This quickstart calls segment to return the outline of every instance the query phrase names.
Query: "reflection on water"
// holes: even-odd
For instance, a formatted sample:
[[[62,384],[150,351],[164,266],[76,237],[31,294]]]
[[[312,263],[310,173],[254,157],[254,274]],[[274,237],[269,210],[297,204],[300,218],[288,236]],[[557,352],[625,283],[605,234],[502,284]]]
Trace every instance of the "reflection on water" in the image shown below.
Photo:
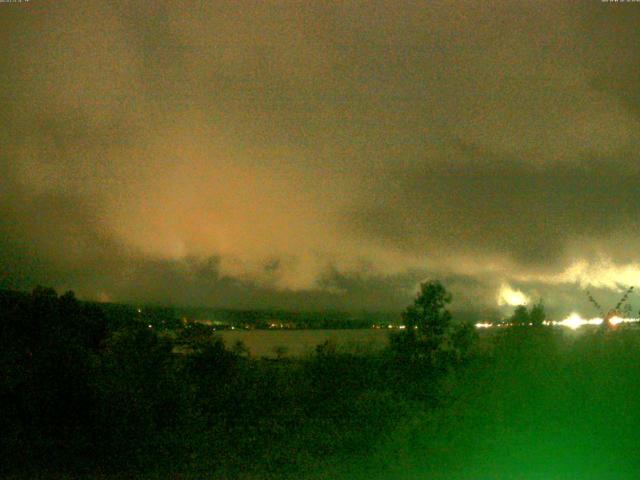
[[[372,351],[379,350],[387,345],[389,332],[385,330],[375,329],[356,329],[352,330],[224,330],[217,333],[225,342],[228,347],[232,347],[238,341],[242,341],[253,356],[263,356],[274,357],[278,355],[291,356],[298,356],[307,354],[313,351],[316,346],[323,343],[327,340],[336,344],[338,350],[359,351]]]

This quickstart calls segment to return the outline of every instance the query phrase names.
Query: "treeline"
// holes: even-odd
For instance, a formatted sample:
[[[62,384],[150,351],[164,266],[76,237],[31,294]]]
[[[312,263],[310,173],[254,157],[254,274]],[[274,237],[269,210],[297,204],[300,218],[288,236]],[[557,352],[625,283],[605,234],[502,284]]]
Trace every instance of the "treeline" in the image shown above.
[[[115,325],[124,320],[134,319],[145,322],[160,330],[169,330],[181,327],[183,322],[197,322],[210,324],[219,329],[231,328],[266,329],[278,328],[293,329],[360,329],[378,326],[397,325],[400,321],[400,317],[397,313],[383,312],[301,311],[271,310],[242,310],[190,307],[170,307],[154,305],[135,306],[111,303],[98,303],[94,305],[102,310],[109,321]]]
[[[4,292],[0,296],[0,455],[3,459],[0,474],[34,477],[43,473],[78,472],[88,475],[128,472],[160,472],[160,476],[178,472],[233,478],[243,475],[280,478],[311,470],[334,460],[368,455],[385,441],[403,420],[435,407],[441,400],[442,381],[469,359],[475,333],[472,328],[453,325],[445,305],[451,300],[441,285],[432,282],[423,288],[414,305],[406,310],[403,321],[414,327],[395,335],[387,351],[366,354],[337,351],[331,343],[319,345],[313,355],[298,359],[252,359],[243,348],[228,348],[209,328],[181,329],[175,339],[149,326],[137,308],[105,309],[96,304],[80,303],[70,291],[59,297],[53,289],[37,287],[30,295]],[[188,342],[188,353],[175,353],[175,341]]]
[[[272,310],[243,310],[192,308],[179,308],[174,311],[177,317],[192,320],[207,320],[217,322],[224,325],[246,328],[264,329],[277,328],[302,329],[353,329],[370,328],[374,325],[398,324],[400,318],[397,313],[375,312],[364,312],[360,313],[333,311],[298,311]]]

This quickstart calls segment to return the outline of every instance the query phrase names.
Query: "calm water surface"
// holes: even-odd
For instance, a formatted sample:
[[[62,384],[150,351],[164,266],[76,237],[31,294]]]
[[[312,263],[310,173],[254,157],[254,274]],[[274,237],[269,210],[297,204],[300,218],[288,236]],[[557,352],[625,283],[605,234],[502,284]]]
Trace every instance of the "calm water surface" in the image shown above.
[[[218,335],[223,338],[228,347],[232,347],[236,341],[241,341],[247,346],[252,356],[275,356],[278,351],[288,356],[295,356],[304,355],[312,352],[316,346],[323,343],[327,340],[335,344],[338,350],[357,351],[373,351],[383,349],[388,343],[389,331],[382,329],[356,329],[352,330],[231,330],[219,331]]]

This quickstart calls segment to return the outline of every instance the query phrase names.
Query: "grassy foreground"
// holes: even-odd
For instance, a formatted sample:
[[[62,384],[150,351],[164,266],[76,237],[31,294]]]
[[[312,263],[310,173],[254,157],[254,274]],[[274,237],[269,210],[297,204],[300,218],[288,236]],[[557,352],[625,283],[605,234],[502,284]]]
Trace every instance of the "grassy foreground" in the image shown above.
[[[574,334],[561,329],[516,327],[472,343],[447,338],[436,346],[404,337],[393,341],[383,352],[343,352],[326,342],[305,358],[270,360],[250,358],[240,346],[227,347],[209,331],[188,329],[163,335],[123,313],[115,322],[97,308],[45,289],[29,295],[1,297],[0,419],[3,478],[348,479],[636,479],[640,470],[640,453],[636,446],[640,434],[640,331],[632,329]],[[174,353],[177,339],[186,353]]]
[[[488,357],[476,358],[451,386],[447,400],[410,425],[397,430],[394,438],[379,452],[382,471],[377,476],[372,470],[368,478],[405,479],[454,479],[467,480],[496,479],[551,480],[588,479],[598,480],[639,478],[640,472],[640,451],[637,446],[640,439],[640,330],[571,333],[559,330],[530,331],[515,329],[494,337]],[[345,474],[342,478],[367,478],[362,469],[361,474]]]

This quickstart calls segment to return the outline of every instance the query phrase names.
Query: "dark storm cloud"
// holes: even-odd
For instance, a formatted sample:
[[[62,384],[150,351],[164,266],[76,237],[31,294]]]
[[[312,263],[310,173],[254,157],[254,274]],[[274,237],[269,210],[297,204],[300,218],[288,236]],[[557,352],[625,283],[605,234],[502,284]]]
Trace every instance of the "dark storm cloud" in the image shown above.
[[[629,159],[612,161],[592,159],[583,163],[536,165],[515,161],[509,161],[494,154],[460,149],[456,164],[433,165],[426,162],[422,165],[388,174],[394,182],[382,181],[374,187],[378,203],[372,205],[367,197],[362,200],[364,206],[348,218],[348,222],[368,237],[374,235],[386,243],[415,251],[425,249],[425,243],[437,251],[453,251],[465,252],[473,249],[479,254],[502,254],[526,268],[561,267],[580,253],[576,244],[581,241],[606,243],[617,235],[632,234],[638,229],[640,220],[640,198],[637,194],[640,183],[640,155],[630,152]],[[610,253],[615,260],[627,262],[636,259],[629,251],[611,248]]]
[[[0,238],[0,258],[6,274],[1,280],[2,287],[29,288],[35,283],[46,282],[69,288],[79,286],[81,291],[95,293],[91,289],[98,276],[122,269],[128,262],[127,249],[103,230],[89,204],[71,194],[25,192],[17,188],[3,192],[0,202],[2,214],[2,234]]]
[[[75,290],[90,298],[253,307],[398,309],[409,300],[421,278],[437,277],[447,281],[462,310],[491,313],[501,286],[510,285],[532,298],[551,298],[559,314],[569,308],[571,293],[592,282],[605,289],[640,279],[637,236],[640,135],[640,8],[633,4],[537,2],[414,3],[382,2],[307,3],[187,2],[182,3],[61,1],[1,5],[0,35],[6,47],[0,59],[0,122],[0,240],[3,284],[27,288],[37,282]]]

